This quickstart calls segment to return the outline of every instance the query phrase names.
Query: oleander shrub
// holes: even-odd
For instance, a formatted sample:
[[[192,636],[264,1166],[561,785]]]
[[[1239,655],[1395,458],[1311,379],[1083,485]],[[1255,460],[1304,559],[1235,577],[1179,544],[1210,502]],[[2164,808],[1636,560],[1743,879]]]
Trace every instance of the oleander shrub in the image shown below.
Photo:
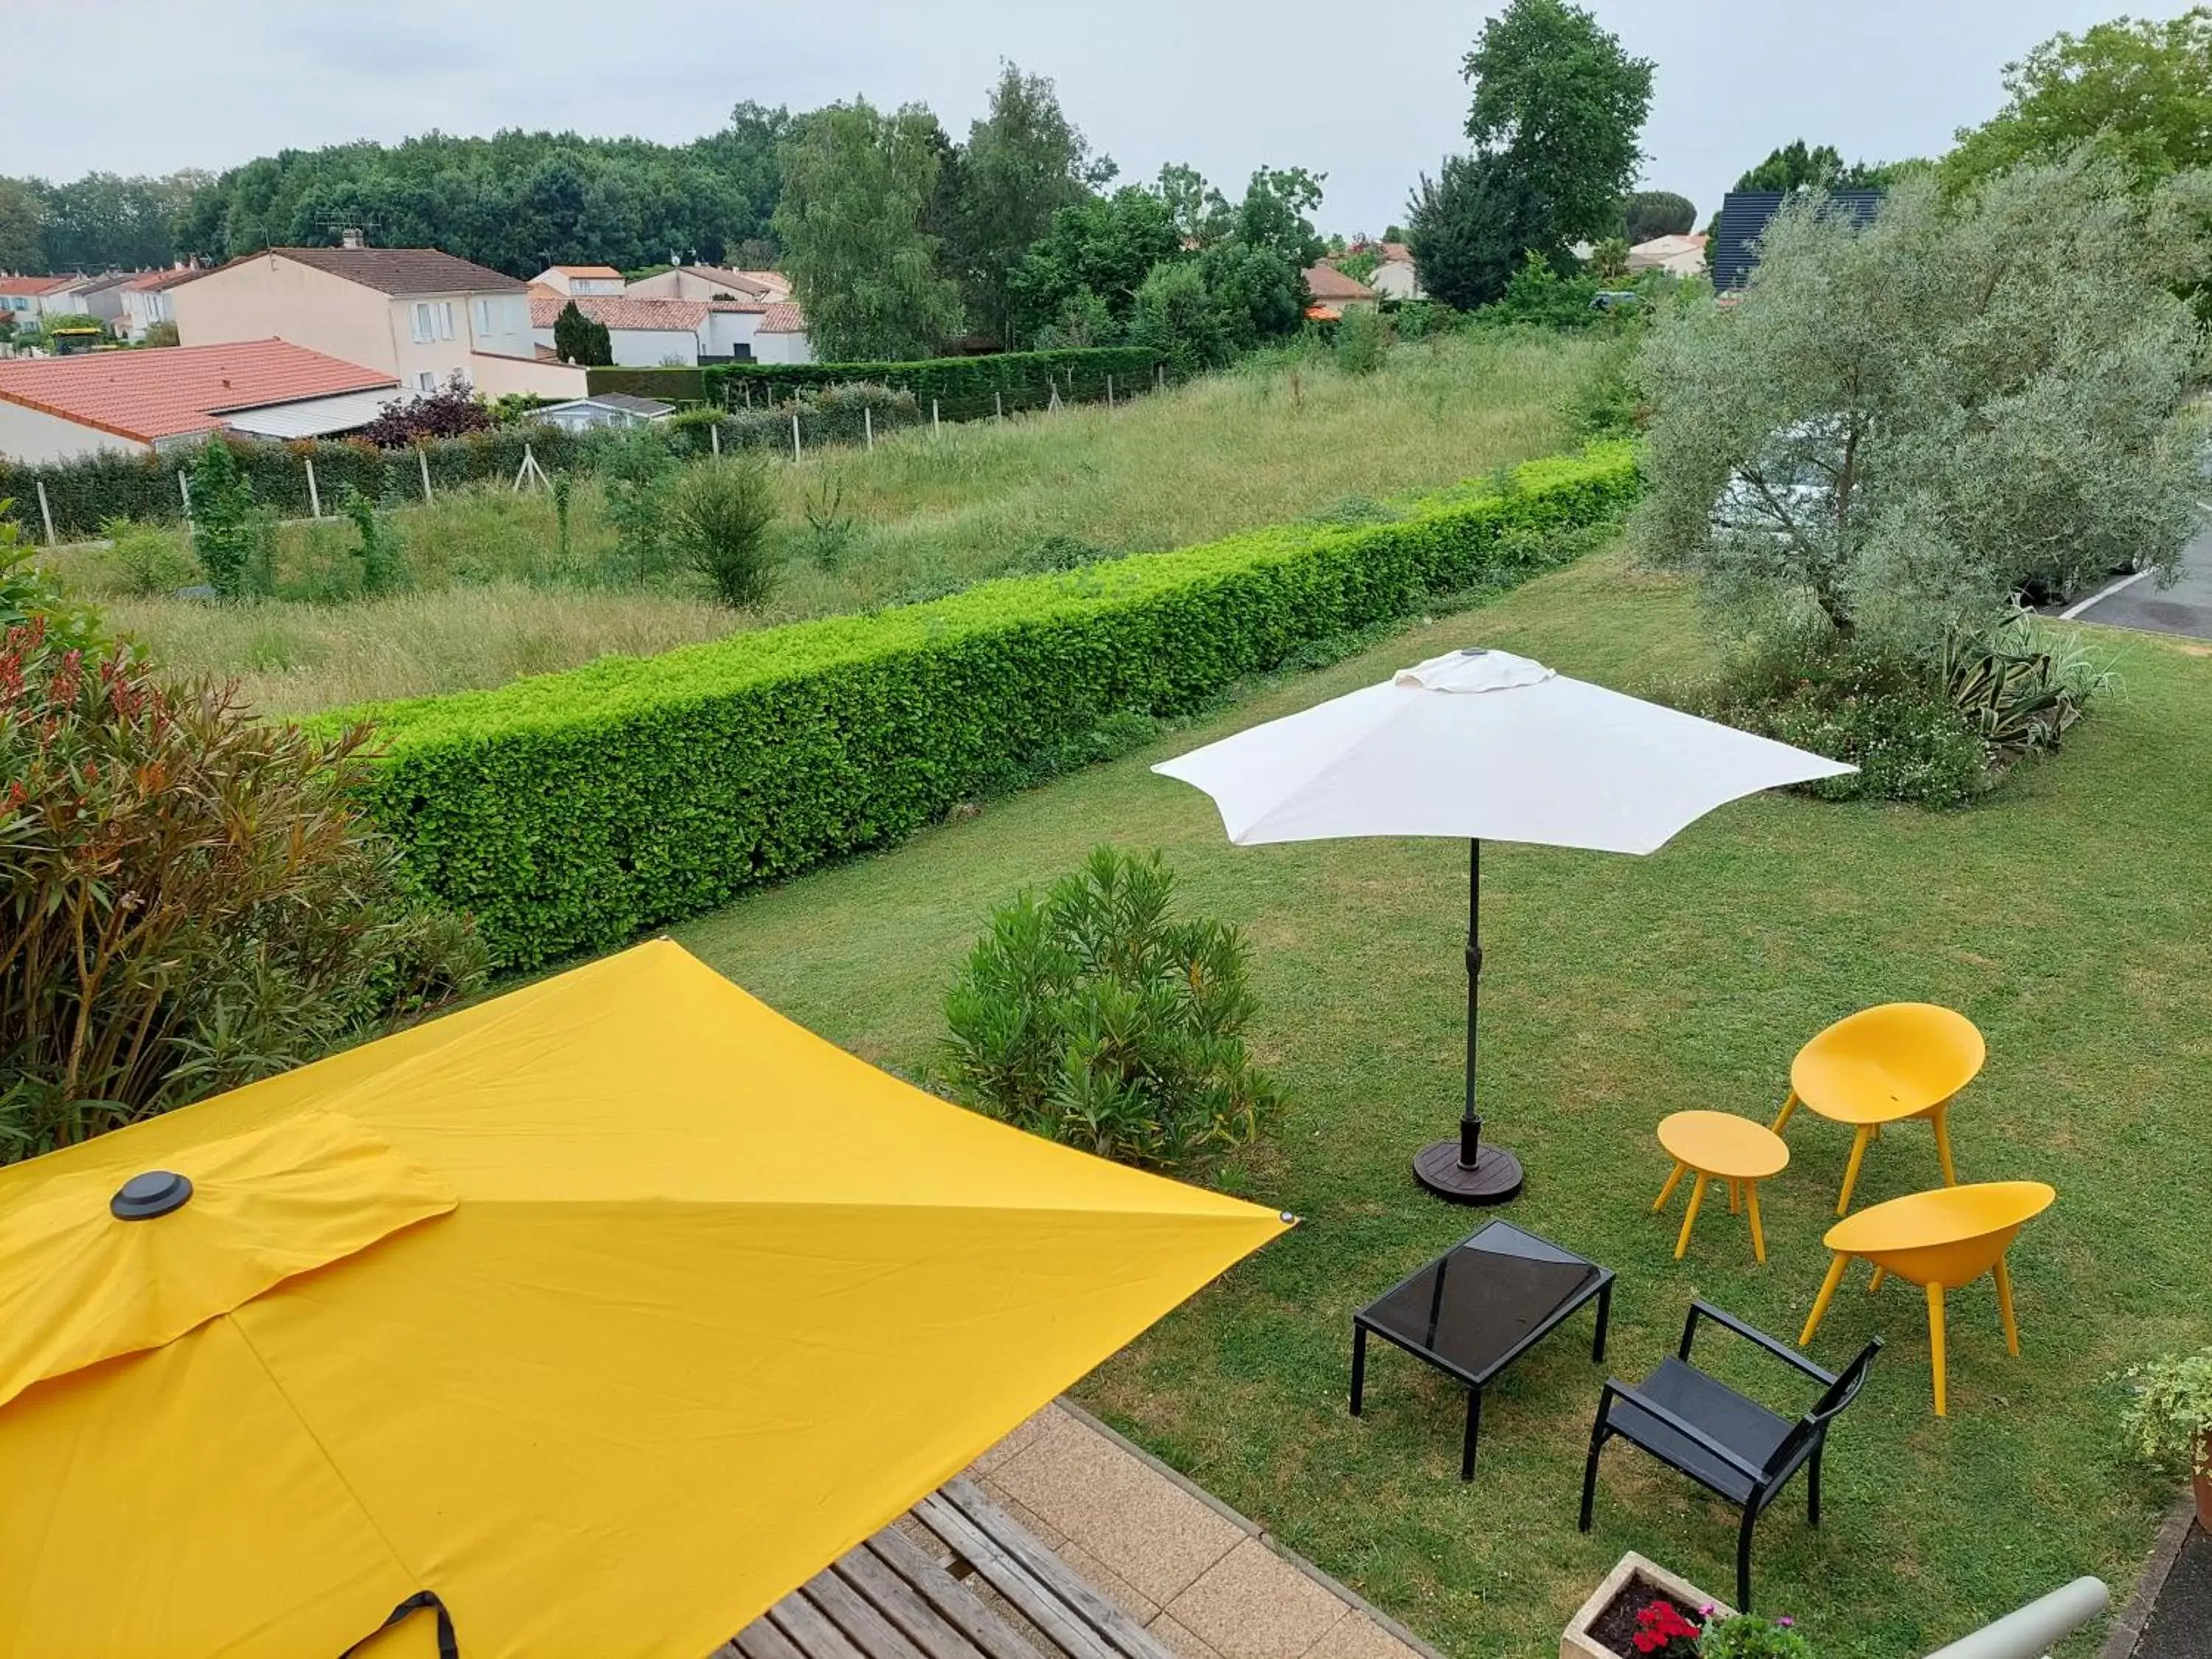
[[[226,687],[167,683],[124,647],[93,654],[57,640],[40,618],[0,635],[0,1162],[52,1149],[298,1063],[483,982],[485,955],[471,927],[418,896],[395,847],[362,818],[365,729],[324,739],[250,716]]]
[[[1277,526],[1198,546],[988,582],[931,602],[744,633],[648,659],[613,659],[486,691],[376,706],[319,718],[322,730],[371,719],[386,752],[374,772],[374,809],[430,893],[476,917],[500,964],[520,968],[618,943],[657,923],[713,909],[746,888],[907,836],[969,799],[1030,781],[1118,717],[1174,718],[1204,708],[1240,678],[1277,667],[1312,645],[1419,612],[1442,596],[1499,588],[1577,555],[1589,529],[1623,514],[1638,488],[1634,452],[1618,444],[1524,465],[1503,491],[1486,481],[1439,493],[1384,524]]]
[[[1169,1170],[1254,1139],[1277,1112],[1280,1097],[1252,1061],[1242,1035],[1256,1007],[1248,984],[1248,945],[1232,926],[1173,915],[1174,876],[1158,852],[1140,856],[1103,847],[1042,894],[1025,890],[999,908],[946,995],[943,1066],[953,1095],[965,1104],[1036,1134],[1139,1167]]]

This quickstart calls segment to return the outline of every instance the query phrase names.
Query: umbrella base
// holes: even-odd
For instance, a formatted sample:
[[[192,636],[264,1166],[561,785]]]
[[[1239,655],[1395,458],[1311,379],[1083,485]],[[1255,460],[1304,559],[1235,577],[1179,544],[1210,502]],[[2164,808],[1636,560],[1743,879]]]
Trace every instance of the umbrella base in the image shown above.
[[[1456,1138],[1431,1143],[1413,1159],[1413,1171],[1419,1183],[1432,1194],[1454,1203],[1479,1206],[1503,1203],[1517,1196],[1523,1187],[1524,1173],[1519,1159],[1511,1152],[1488,1144],[1482,1145],[1473,1166],[1461,1163],[1462,1142]]]

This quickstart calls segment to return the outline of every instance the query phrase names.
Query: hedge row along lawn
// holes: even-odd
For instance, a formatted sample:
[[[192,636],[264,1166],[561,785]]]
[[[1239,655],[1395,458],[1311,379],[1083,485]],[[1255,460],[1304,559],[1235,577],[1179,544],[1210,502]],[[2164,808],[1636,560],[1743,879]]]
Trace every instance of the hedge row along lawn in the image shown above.
[[[1391,523],[1274,527],[1171,552],[1136,556],[1070,573],[993,581],[931,603],[755,632],[647,659],[615,659],[487,691],[343,710],[317,723],[374,722],[384,750],[372,806],[433,894],[477,916],[500,966],[520,969],[619,943],[652,925],[708,910],[749,887],[907,836],[965,800],[1012,787],[1063,762],[1109,723],[1190,714],[1243,677],[1279,665],[1305,647],[1417,612],[1436,596],[1506,586],[1572,555],[1577,530],[1617,516],[1638,488],[1632,449],[1609,445],[1523,465],[1500,483],[1468,484],[1425,499]]]
[[[588,371],[587,384],[592,392],[619,392],[675,400],[720,402],[737,410],[770,400],[785,403],[798,391],[852,384],[878,385],[914,393],[925,414],[934,401],[943,419],[963,420],[1048,406],[1055,390],[1062,402],[1105,401],[1110,379],[1118,396],[1152,389],[1161,354],[1142,347],[1105,347],[896,362],[784,364],[747,362],[690,368],[599,368]]]

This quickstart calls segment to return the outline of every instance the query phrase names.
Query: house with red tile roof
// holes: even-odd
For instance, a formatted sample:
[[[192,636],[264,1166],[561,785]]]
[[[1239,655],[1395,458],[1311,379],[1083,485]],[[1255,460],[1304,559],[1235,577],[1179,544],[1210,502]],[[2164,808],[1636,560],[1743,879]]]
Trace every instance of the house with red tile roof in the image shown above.
[[[775,272],[743,272],[715,266],[681,265],[629,284],[626,292],[633,298],[768,302],[791,297],[789,282]]]
[[[19,329],[37,328],[46,316],[66,314],[74,309],[66,301],[84,277],[66,276],[0,276],[0,316],[14,320]]]
[[[808,363],[815,361],[803,311],[797,302],[787,299],[767,305],[752,341],[754,359],[765,362]]]
[[[1375,306],[1377,297],[1375,289],[1324,262],[1310,266],[1303,274],[1314,304],[1340,313],[1346,307]]]
[[[524,392],[559,398],[583,395],[582,372],[569,367],[542,364],[536,358],[526,289],[520,280],[435,249],[370,247],[356,241],[340,247],[274,247],[196,274],[167,289],[182,343],[186,347],[276,337],[309,349],[389,374],[410,392],[431,392],[458,379],[488,395]]]
[[[140,453],[196,441],[222,429],[254,436],[300,437],[330,435],[364,426],[401,392],[395,376],[272,338],[214,345],[106,351],[74,356],[0,360],[0,456],[27,463],[67,460],[97,453]]]
[[[124,337],[134,343],[143,342],[150,327],[163,322],[173,325],[176,320],[167,292],[176,285],[199,274],[196,266],[143,272],[125,283],[120,291],[121,311],[118,326]]]
[[[607,328],[615,365],[622,367],[693,366],[713,354],[709,348],[710,307],[706,301],[586,295],[565,296],[533,295],[529,302],[534,341],[538,344],[552,347],[556,319],[567,306],[573,303],[586,318]]]
[[[532,288],[542,287],[567,297],[621,295],[626,291],[626,281],[620,270],[607,265],[556,265],[550,266],[530,282]]]

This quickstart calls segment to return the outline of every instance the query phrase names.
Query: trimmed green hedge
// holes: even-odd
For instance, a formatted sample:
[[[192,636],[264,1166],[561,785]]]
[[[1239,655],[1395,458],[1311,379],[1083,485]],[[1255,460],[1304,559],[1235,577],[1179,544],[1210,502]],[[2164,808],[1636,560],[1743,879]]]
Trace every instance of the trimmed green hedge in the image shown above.
[[[384,745],[371,805],[431,892],[476,917],[500,964],[518,969],[627,940],[646,927],[717,908],[748,887],[911,834],[964,799],[1019,781],[1117,715],[1171,716],[1192,713],[1240,678],[1279,665],[1309,644],[1417,612],[1436,595],[1515,581],[1562,558],[1566,531],[1612,518],[1638,487],[1632,448],[1618,443],[1521,466],[1507,488],[1470,484],[1428,498],[1393,522],[1273,527],[1174,552],[1138,555],[1066,574],[1002,579],[927,604],[752,632],[647,659],[617,659],[482,692],[368,707],[320,717],[319,726],[373,720]]]
[[[744,363],[711,365],[704,370],[708,397],[737,410],[771,397],[780,404],[797,391],[853,383],[880,385],[912,392],[926,415],[933,399],[945,420],[966,420],[1049,406],[1054,390],[1062,402],[1104,402],[1109,378],[1119,398],[1152,390],[1162,355],[1146,347],[1112,347],[1009,353],[913,362],[788,364]]]
[[[589,367],[586,372],[588,394],[618,393],[681,404],[704,402],[708,398],[704,370],[698,367]]]

